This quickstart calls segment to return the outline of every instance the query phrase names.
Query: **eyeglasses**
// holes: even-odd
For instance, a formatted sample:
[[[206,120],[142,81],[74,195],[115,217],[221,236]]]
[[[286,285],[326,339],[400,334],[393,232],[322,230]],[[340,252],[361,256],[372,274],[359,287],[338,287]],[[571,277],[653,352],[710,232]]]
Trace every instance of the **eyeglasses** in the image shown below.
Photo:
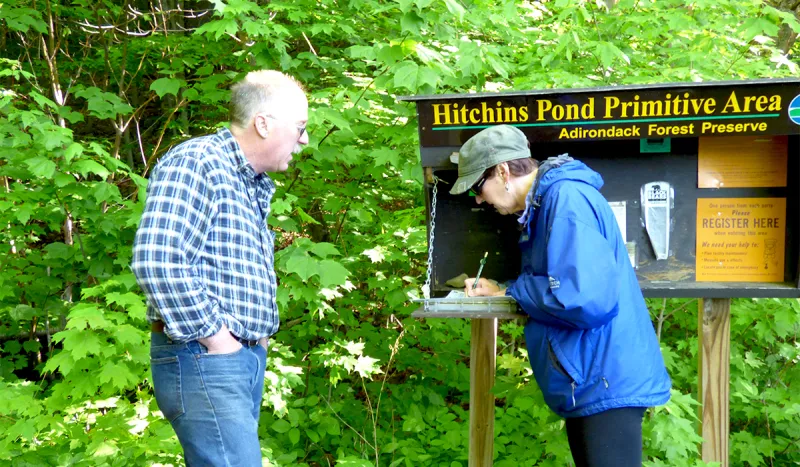
[[[297,130],[298,130],[298,141],[303,136],[306,131],[306,128],[307,124],[302,124],[304,125],[295,125]],[[267,114],[266,117],[271,118],[275,120],[281,121],[285,121],[286,120],[280,119],[279,119],[271,115]]]
[[[484,174],[472,187],[469,192],[474,196],[480,196],[482,192],[483,186],[488,178],[489,178],[489,174]]]

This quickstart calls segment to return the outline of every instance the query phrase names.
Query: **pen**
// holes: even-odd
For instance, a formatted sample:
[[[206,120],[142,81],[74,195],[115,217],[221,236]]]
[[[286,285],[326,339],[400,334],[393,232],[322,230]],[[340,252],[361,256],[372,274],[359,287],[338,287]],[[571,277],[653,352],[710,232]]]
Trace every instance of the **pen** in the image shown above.
[[[471,290],[475,290],[479,281],[480,277],[488,255],[488,251],[484,253],[484,257],[480,260],[480,263],[478,271],[474,282]]]

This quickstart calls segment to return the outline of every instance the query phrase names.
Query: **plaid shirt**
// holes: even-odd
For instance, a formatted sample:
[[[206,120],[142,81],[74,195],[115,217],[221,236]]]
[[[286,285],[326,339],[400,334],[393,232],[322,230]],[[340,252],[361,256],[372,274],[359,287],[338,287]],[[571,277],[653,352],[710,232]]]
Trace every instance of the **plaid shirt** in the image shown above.
[[[214,134],[192,139],[173,148],[161,159],[150,177],[145,208],[134,242],[132,269],[148,300],[148,321],[164,321],[166,334],[174,341],[184,342],[213,335],[225,324],[234,335],[244,339],[254,340],[274,334],[279,326],[276,298],[276,277],[274,271],[274,236],[267,226],[271,199],[275,191],[274,182],[265,174],[256,174],[229,130],[223,128]]]

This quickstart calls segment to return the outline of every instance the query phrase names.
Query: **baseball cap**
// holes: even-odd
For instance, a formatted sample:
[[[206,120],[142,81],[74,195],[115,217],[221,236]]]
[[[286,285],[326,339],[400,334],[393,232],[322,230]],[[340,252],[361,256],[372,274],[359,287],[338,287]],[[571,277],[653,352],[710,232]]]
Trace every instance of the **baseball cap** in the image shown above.
[[[482,130],[469,139],[460,149],[458,161],[458,178],[449,193],[456,195],[467,192],[480,178],[486,169],[507,161],[532,157],[531,156],[527,138],[522,131],[515,127],[507,125],[495,125]]]

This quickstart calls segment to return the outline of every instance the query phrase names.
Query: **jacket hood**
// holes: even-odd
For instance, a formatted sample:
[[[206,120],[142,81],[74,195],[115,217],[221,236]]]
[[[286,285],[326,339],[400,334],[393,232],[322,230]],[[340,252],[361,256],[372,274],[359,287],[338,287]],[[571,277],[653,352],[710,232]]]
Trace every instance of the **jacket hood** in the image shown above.
[[[563,154],[556,157],[551,157],[540,164],[537,176],[526,198],[526,209],[519,220],[520,224],[525,225],[529,222],[535,209],[539,207],[542,198],[550,187],[557,182],[565,180],[579,181],[588,184],[598,190],[605,184],[600,174],[591,169],[582,162],[573,159],[567,154]]]

